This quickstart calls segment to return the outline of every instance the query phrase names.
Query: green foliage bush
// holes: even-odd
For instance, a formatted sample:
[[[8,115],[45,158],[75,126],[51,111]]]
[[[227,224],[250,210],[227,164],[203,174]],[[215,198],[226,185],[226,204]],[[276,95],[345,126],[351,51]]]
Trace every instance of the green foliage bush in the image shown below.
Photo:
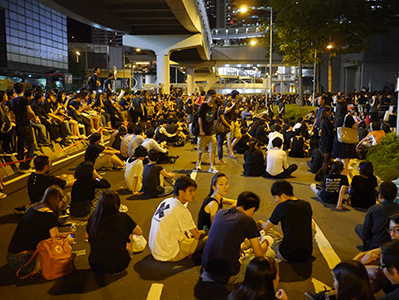
[[[285,116],[285,120],[289,121],[288,120],[292,117],[295,117],[295,120],[300,117],[303,117],[308,114],[312,111],[316,112],[317,107],[309,106],[303,106],[301,107],[295,104],[286,104],[285,107],[286,111]],[[278,116],[278,105],[274,105],[276,106],[273,106],[273,110],[276,117]]]
[[[399,165],[399,140],[398,136],[394,133],[388,133],[381,141],[380,143],[370,148],[367,153],[367,159],[373,163],[374,171],[375,175],[379,176],[383,181],[390,181],[399,177],[398,167]]]

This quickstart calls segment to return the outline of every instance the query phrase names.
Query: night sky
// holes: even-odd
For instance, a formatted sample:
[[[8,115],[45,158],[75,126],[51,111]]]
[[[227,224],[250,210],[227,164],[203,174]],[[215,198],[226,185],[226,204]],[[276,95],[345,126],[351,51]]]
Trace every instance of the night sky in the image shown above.
[[[73,43],[91,43],[91,27],[87,25],[70,18],[67,18],[68,41],[68,42]]]

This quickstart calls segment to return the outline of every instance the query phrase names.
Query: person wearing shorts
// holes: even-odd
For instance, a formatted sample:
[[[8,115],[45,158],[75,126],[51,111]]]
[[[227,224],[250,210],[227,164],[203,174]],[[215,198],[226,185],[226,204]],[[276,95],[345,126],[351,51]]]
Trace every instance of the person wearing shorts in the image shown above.
[[[198,143],[198,159],[196,165],[196,169],[199,170],[201,169],[201,161],[202,155],[205,151],[207,146],[209,151],[210,165],[209,172],[214,173],[219,172],[214,168],[215,160],[215,151],[217,146],[217,142],[215,130],[216,117],[217,105],[215,104],[216,96],[216,92],[213,90],[209,90],[207,93],[207,101],[201,105],[199,112],[199,118],[198,122],[199,126],[199,136],[197,137]]]
[[[242,136],[240,126],[240,121],[238,121],[238,116],[239,114],[237,101],[238,101],[240,95],[238,91],[234,89],[231,93],[231,100],[229,104],[227,106],[225,112],[225,116],[226,120],[230,123],[231,130],[228,134],[228,138],[227,142],[228,142],[229,157],[232,158],[237,158],[234,154],[233,148],[240,140]],[[234,140],[232,139],[235,138]]]

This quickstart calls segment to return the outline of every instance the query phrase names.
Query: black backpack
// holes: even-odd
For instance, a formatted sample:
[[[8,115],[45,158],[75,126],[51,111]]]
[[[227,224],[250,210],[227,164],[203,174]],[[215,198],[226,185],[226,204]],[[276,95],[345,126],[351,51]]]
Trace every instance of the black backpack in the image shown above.
[[[191,134],[194,136],[198,136],[199,134],[199,110],[197,110],[194,114],[192,119],[191,128]]]

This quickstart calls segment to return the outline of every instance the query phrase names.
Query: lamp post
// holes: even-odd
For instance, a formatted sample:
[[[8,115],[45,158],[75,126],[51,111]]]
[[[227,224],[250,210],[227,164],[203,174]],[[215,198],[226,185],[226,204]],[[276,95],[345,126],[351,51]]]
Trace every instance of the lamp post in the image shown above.
[[[77,63],[79,63],[79,59],[80,53],[79,51],[76,51],[76,55]]]
[[[331,52],[331,49],[335,48],[334,47],[333,43],[331,43],[327,45],[327,49],[330,50],[329,53],[328,70],[328,92],[332,93],[332,58],[333,56]]]
[[[270,36],[269,55],[269,72],[270,76],[269,93],[269,97],[271,100],[272,92],[272,45],[273,41],[272,37],[273,19],[273,11],[272,7],[267,7],[263,9],[265,10],[269,10],[270,12],[270,21],[269,28]],[[242,5],[238,11],[242,13],[244,13],[248,11],[248,7],[246,5]],[[265,95],[267,100],[267,87],[265,90]],[[266,66],[265,69],[265,77],[267,72],[266,71]]]
[[[315,98],[316,82],[316,64],[317,54],[317,50],[315,50],[314,53],[314,68],[313,85],[312,102],[312,106],[313,106],[317,105],[315,103]]]

